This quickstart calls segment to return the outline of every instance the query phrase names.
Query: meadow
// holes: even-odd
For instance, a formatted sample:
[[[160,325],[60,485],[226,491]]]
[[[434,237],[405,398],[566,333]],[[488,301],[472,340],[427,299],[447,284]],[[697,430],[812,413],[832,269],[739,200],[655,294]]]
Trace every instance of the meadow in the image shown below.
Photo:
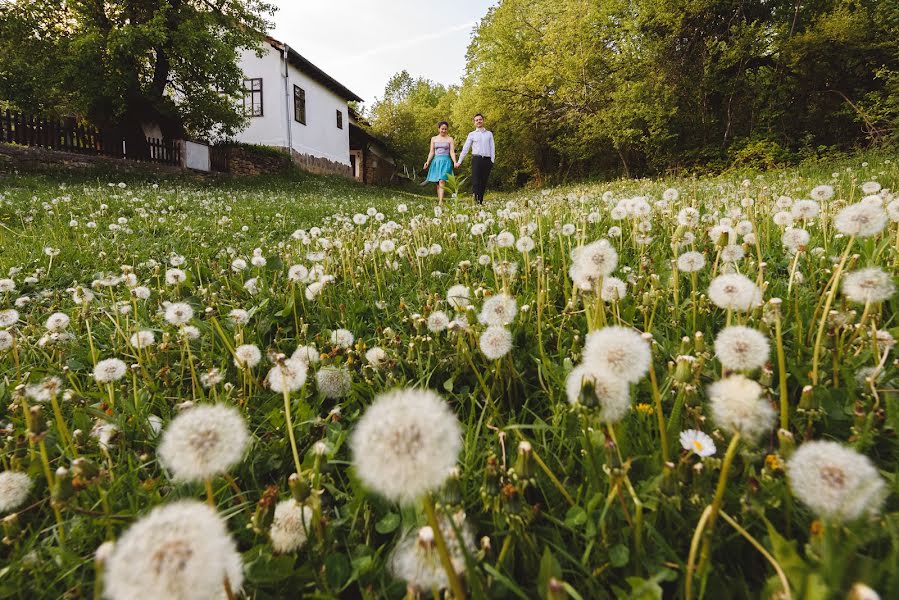
[[[713,177],[621,180],[489,195],[483,207],[464,196],[437,207],[434,198],[309,176],[241,181],[46,174],[13,174],[0,180],[0,516],[0,597],[7,598],[626,598],[886,598],[899,596],[899,484],[896,477],[899,400],[895,388],[895,277],[899,251],[899,167],[894,157],[872,153],[759,173],[737,171]]]

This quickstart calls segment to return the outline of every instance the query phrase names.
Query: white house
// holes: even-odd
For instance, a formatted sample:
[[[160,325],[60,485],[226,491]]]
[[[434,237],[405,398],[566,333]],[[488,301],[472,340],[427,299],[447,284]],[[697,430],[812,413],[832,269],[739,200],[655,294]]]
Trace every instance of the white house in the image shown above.
[[[244,51],[240,58],[240,64],[245,76],[244,84],[245,90],[244,109],[249,118],[249,126],[234,137],[237,141],[289,149],[293,160],[305,170],[354,177],[350,159],[350,131],[347,102],[363,100],[303,57],[289,46],[270,37],[266,37],[261,58],[253,51]]]

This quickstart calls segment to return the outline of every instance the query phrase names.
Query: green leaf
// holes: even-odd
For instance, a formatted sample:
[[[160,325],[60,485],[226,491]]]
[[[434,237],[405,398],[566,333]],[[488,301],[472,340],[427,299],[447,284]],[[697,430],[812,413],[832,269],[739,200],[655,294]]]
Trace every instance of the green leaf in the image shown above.
[[[325,575],[329,585],[333,588],[340,590],[348,581],[351,574],[351,562],[345,554],[335,553],[327,556],[324,562],[325,571]]]
[[[628,564],[629,560],[629,548],[625,545],[621,544],[617,544],[610,549],[609,556],[610,561],[613,567],[622,567]]]
[[[261,547],[257,550],[252,550],[244,555],[245,557],[249,554],[259,554],[256,558],[248,562],[244,561],[246,565],[245,570],[248,580],[253,583],[272,583],[281,581],[289,577],[293,572],[296,560],[296,556],[292,555],[284,555],[274,556],[269,554]]]
[[[538,589],[541,596],[545,598],[549,582],[551,578],[561,579],[562,575],[562,570],[558,561],[547,546],[545,547],[541,558],[538,576]]]
[[[587,519],[587,514],[585,510],[579,506],[573,506],[567,511],[564,523],[570,528],[578,527],[586,523]]]
[[[375,525],[375,529],[378,533],[385,534],[391,533],[397,529],[401,522],[401,518],[399,514],[391,512],[380,519]]]

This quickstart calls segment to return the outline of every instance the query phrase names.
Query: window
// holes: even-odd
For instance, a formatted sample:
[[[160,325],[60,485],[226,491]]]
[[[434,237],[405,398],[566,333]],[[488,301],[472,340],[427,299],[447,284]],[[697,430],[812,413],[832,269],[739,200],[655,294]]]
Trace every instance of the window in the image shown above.
[[[263,117],[263,89],[262,78],[252,78],[250,79],[244,79],[244,97],[243,106],[245,115],[251,117]]]
[[[336,112],[336,124],[338,129],[343,129],[343,115],[342,111],[338,109]]]
[[[305,90],[296,85],[293,86],[294,92],[294,115],[295,121],[305,125],[306,123],[306,109]]]

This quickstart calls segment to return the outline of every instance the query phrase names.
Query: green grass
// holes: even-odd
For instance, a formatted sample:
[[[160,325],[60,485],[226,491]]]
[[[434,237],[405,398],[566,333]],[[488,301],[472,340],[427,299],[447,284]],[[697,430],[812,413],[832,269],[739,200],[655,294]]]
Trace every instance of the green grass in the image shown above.
[[[755,444],[741,443],[725,476],[721,509],[753,538],[752,542],[721,518],[710,535],[710,571],[694,579],[693,596],[755,598],[781,589],[774,568],[752,543],[763,546],[786,573],[794,598],[844,597],[854,582],[865,582],[886,597],[899,593],[899,517],[895,471],[898,416],[894,361],[888,356],[875,386],[856,380],[858,370],[880,364],[872,327],[897,333],[892,299],[868,308],[863,329],[854,329],[864,309],[837,294],[830,308],[849,322],[826,321],[819,351],[819,380],[808,393],[818,327],[834,264],[849,242],[833,230],[833,217],[843,205],[861,200],[860,184],[875,179],[888,189],[899,188],[897,161],[874,153],[764,173],[740,171],[698,179],[624,180],[491,195],[484,214],[465,197],[435,214],[433,197],[305,175],[241,180],[128,176],[49,173],[9,176],[0,183],[0,275],[14,279],[16,290],[0,295],[0,311],[16,307],[15,349],[0,353],[0,426],[5,427],[2,469],[26,471],[35,484],[0,550],[0,597],[90,597],[99,586],[92,553],[153,507],[181,498],[206,499],[203,484],[174,484],[155,457],[158,439],[148,418],[157,415],[165,428],[185,401],[236,405],[252,431],[253,445],[229,476],[213,479],[214,501],[244,557],[246,597],[403,597],[407,586],[391,577],[386,564],[402,534],[426,522],[420,505],[398,506],[364,489],[353,469],[347,437],[377,395],[394,387],[421,386],[440,392],[455,412],[464,432],[458,472],[437,494],[440,513],[462,512],[477,544],[465,558],[470,597],[546,598],[550,579],[560,582],[549,598],[684,597],[691,537],[715,493],[731,434],[712,421],[707,386],[723,376],[712,342],[729,321],[761,330],[772,343],[766,367],[747,373],[764,387],[764,399],[780,412],[797,445],[808,439],[836,439],[865,454],[877,465],[891,492],[877,517],[847,524],[823,523],[789,490],[783,466],[792,448],[775,426]],[[282,397],[264,386],[270,351],[288,354],[302,344],[315,344],[325,364],[349,369],[354,386],[344,399],[323,399],[312,372],[304,389],[289,398],[302,474],[320,500],[321,533],[295,553],[275,555],[264,529],[250,527],[258,502],[269,485],[281,500],[290,496],[286,478],[294,471]],[[610,429],[588,408],[572,408],[566,397],[566,376],[582,359],[585,335],[602,324],[619,324],[653,334],[652,374],[631,385],[632,411]],[[743,315],[713,306],[705,291],[724,264],[704,222],[687,245],[675,216],[688,205],[717,221],[730,211],[751,222],[759,244],[745,242],[737,270],[762,284],[765,305]],[[515,347],[502,359],[489,361],[479,349],[477,310],[468,312],[470,331],[429,332],[425,321],[438,309],[453,315],[445,291],[456,283],[468,285],[476,310],[487,296],[506,291],[522,309],[509,327]],[[627,283],[627,296],[611,304],[574,289],[568,274],[572,247],[607,237],[620,255],[615,275]],[[806,226],[812,240],[796,261],[781,245],[782,228],[773,221],[778,197],[805,198],[819,183],[835,186],[835,197],[822,203],[823,217]],[[20,391],[53,375],[63,379],[62,418],[68,430],[83,432],[69,445],[49,403],[31,424],[47,422],[45,432],[29,438],[23,406],[36,404]],[[845,270],[877,265],[893,275],[899,259],[897,224],[890,222],[880,235],[854,241]],[[103,471],[52,500],[38,443],[43,435],[50,470],[71,466],[76,452]],[[290,265],[317,263],[334,278],[314,299],[286,277]],[[160,313],[164,301],[190,303],[200,338],[187,343]],[[113,356],[139,366],[109,390],[91,377],[95,360]],[[703,460],[681,449],[677,434],[691,427],[712,435],[718,453]],[[612,198],[651,197],[649,216],[612,221]],[[531,225],[535,249],[527,255],[489,243],[490,236],[506,229],[517,238]],[[264,361],[249,374],[235,369],[229,349],[241,343],[259,345]],[[707,264],[695,279],[672,270],[672,260],[689,248],[705,253]],[[56,310],[71,316],[72,341],[46,341],[44,322]],[[785,379],[779,366],[771,298],[781,298]],[[183,257],[187,281],[166,286],[165,275],[173,256]],[[156,344],[138,353],[128,339],[137,330],[153,330]],[[104,449],[89,433],[105,422],[119,430]],[[134,302],[121,274],[152,290],[149,300]],[[377,345],[390,357],[380,370],[367,364],[364,352]],[[338,327],[355,333],[354,346],[342,349],[329,341]],[[236,272],[232,260],[250,259],[257,247],[267,264]],[[213,368],[223,372],[225,381],[206,390],[197,380]],[[94,302],[77,305],[70,289],[93,288]],[[233,308],[250,311],[250,323],[237,326],[227,316]],[[681,192],[666,208],[652,204],[671,186]],[[328,445],[325,461],[317,467],[311,447],[321,439]],[[355,225],[351,217],[371,208],[385,216]],[[398,250],[388,255],[377,249],[380,240],[393,239]],[[517,266],[514,275],[502,275],[504,260]],[[485,235],[470,234],[474,223],[484,223]],[[788,285],[793,270],[801,273],[801,284]],[[571,237],[560,230],[568,222],[577,229]],[[534,448],[518,457],[524,439]],[[244,287],[254,277],[256,293]]]

